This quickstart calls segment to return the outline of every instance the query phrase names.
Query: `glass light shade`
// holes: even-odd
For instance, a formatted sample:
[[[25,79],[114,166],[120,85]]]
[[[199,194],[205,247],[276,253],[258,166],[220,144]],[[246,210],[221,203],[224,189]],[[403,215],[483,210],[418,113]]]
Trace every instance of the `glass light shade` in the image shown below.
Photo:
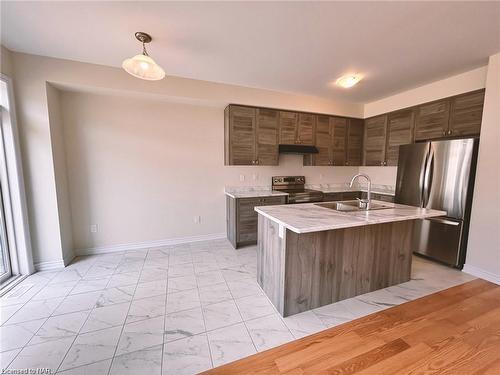
[[[123,69],[130,74],[135,77],[146,80],[162,80],[165,76],[165,71],[150,57],[142,54],[138,54],[131,58],[124,60],[122,64]]]
[[[354,74],[351,74],[343,76],[336,80],[336,84],[344,88],[349,88],[357,84],[362,78],[360,75]]]

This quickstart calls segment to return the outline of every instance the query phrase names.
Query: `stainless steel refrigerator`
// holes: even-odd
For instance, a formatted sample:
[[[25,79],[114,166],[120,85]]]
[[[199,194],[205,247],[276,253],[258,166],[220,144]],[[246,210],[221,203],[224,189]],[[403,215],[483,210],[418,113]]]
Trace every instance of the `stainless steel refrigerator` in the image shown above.
[[[434,141],[400,146],[398,163],[395,202],[403,204],[446,211],[447,215],[443,217],[417,220],[414,227],[413,244],[414,252],[458,268],[462,268],[465,260],[469,224],[478,147],[478,139],[474,138],[465,139]]]

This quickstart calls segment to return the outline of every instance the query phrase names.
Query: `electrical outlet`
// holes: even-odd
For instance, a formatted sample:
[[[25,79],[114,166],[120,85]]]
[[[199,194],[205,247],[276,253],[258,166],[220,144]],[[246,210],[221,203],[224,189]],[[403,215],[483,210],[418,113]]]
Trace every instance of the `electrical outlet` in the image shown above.
[[[201,216],[195,216],[194,219],[194,223],[197,224],[201,224]]]
[[[242,174],[240,174],[239,178],[240,182],[243,182],[245,180],[245,176]]]
[[[92,233],[96,233],[98,232],[98,228],[97,224],[91,224],[90,227],[90,232]]]

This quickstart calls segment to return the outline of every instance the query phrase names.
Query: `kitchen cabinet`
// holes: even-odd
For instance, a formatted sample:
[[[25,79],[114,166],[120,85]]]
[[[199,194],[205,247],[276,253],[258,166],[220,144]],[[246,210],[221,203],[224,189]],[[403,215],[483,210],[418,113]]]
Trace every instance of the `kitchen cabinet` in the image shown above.
[[[393,166],[398,166],[399,146],[401,145],[414,143],[414,109],[405,109],[395,112],[389,113],[387,117],[387,136],[385,156],[384,165]]]
[[[364,161],[364,165],[373,166],[385,165],[387,133],[387,115],[382,115],[370,118],[365,120],[363,157]]]
[[[256,118],[255,120],[256,109],[242,106],[227,106],[225,113],[225,140],[227,143],[225,149],[225,165],[250,165],[255,164],[255,155],[256,147],[255,143],[256,125]]]
[[[429,140],[442,138],[472,136],[478,136],[480,133],[484,100],[484,89],[481,89],[434,102],[417,106],[415,110],[416,114],[415,121],[415,140]]]
[[[348,120],[347,149],[346,161],[345,165],[352,166],[358,166],[362,165],[363,136],[364,132],[364,121],[359,119],[350,119]]]
[[[285,111],[279,111],[279,144],[295,144],[296,142],[297,127],[298,121],[298,113]]]
[[[363,138],[363,120],[345,118],[322,115],[317,115],[315,129],[315,144],[319,152],[316,154],[304,156],[304,165],[325,166],[330,166],[361,165],[361,161]]]
[[[225,165],[278,165],[278,129],[279,111],[275,110],[231,105],[225,109]]]
[[[324,193],[323,197],[323,201],[337,201],[354,200],[358,198],[367,199],[367,192],[355,191],[347,191],[343,192]],[[394,196],[372,192],[371,199],[376,200],[388,202],[394,202]]]
[[[279,111],[271,109],[266,109],[258,108],[256,111],[256,151],[255,160],[258,165],[278,165],[278,159],[279,155],[278,151]]]
[[[452,98],[451,103],[450,116],[448,132],[448,136],[472,136],[479,135],[481,125],[485,90],[480,90],[460,95]]]
[[[338,117],[332,117],[331,120],[333,136],[332,157],[332,165],[337,166],[342,166],[346,164],[347,160],[346,156],[347,150],[346,146],[347,144],[347,130],[348,126],[347,119]]]
[[[257,220],[258,216],[254,209],[255,207],[260,206],[286,204],[286,196],[275,196],[248,198],[234,198],[226,195],[226,213],[227,237],[235,249],[244,245],[256,244],[257,240]]]
[[[304,113],[299,113],[296,141],[297,144],[306,145],[314,145],[315,137],[314,138],[315,128],[315,124],[316,116],[312,114]]]
[[[318,154],[308,155],[304,155],[304,164],[307,165],[324,166],[333,165],[333,127],[329,116],[316,115],[315,144],[318,150]]]
[[[394,196],[385,194],[376,193],[372,193],[371,195],[371,199],[373,200],[377,200],[381,201],[394,203]],[[361,194],[361,198],[363,199],[367,199],[367,192],[362,192]]]
[[[279,144],[286,144],[314,145],[315,115],[307,113],[299,113],[287,111],[280,111],[279,126]]]
[[[436,139],[447,135],[450,110],[450,99],[445,99],[421,105],[416,107],[415,137],[415,141]]]
[[[324,193],[323,197],[323,201],[337,201],[350,200],[354,200],[357,198],[361,198],[361,192],[359,191],[348,191],[344,192],[340,192]]]

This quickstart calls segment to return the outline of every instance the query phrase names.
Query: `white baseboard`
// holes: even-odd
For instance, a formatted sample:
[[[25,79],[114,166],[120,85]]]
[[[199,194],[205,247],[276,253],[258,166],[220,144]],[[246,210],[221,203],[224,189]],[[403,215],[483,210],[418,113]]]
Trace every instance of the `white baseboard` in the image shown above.
[[[34,264],[36,272],[37,271],[46,271],[51,270],[60,269],[65,267],[65,262],[63,259],[55,261],[50,261],[38,262]]]
[[[484,270],[475,266],[465,264],[462,271],[472,275],[483,279],[494,283],[500,285],[500,275],[487,271]]]
[[[75,250],[76,255],[86,255],[101,254],[131,250],[136,250],[164,246],[181,244],[185,243],[203,241],[221,239],[226,238],[226,233],[216,233],[212,234],[184,237],[180,237],[168,239],[151,241],[134,243],[103,246]]]

